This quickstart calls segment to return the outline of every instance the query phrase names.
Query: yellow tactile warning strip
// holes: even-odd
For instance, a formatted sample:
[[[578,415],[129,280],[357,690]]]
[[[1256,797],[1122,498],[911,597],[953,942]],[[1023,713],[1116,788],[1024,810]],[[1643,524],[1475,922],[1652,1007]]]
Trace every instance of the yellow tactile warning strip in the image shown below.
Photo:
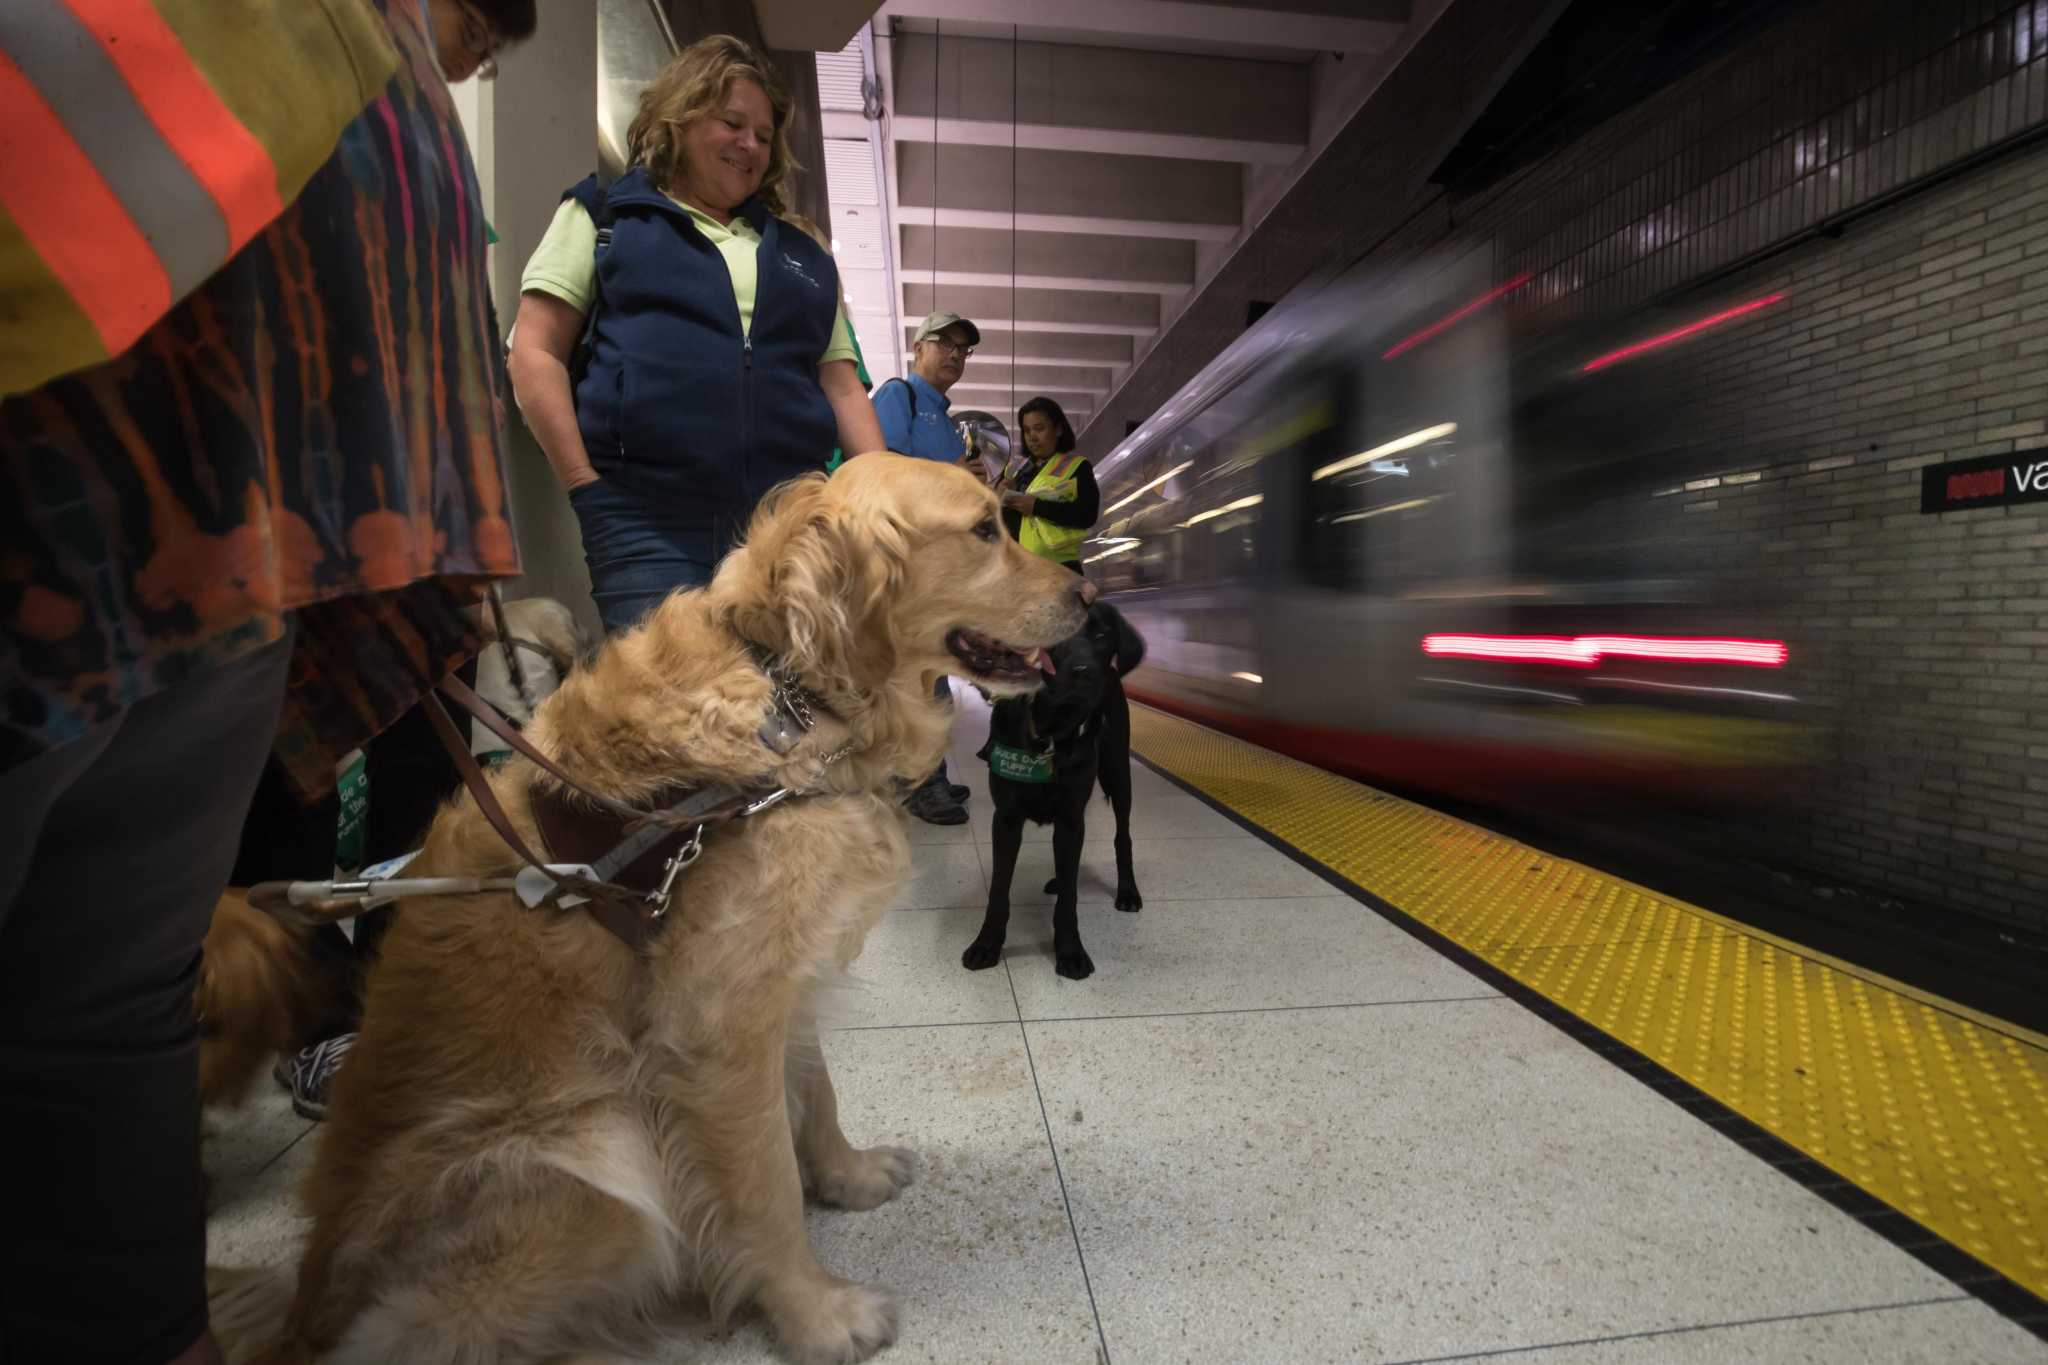
[[[1615,878],[1178,718],[1133,706],[1134,748],[1158,767],[1615,1039],[2039,1296],[2048,1291],[2048,1040]]]

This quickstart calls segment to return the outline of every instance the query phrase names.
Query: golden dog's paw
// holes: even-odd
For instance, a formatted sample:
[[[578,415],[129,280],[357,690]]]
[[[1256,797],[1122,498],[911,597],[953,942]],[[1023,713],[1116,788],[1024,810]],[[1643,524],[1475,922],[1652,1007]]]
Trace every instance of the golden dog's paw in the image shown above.
[[[852,1152],[845,1166],[815,1172],[815,1188],[818,1199],[823,1203],[853,1211],[870,1210],[890,1200],[915,1180],[916,1154],[905,1148],[884,1146]]]
[[[776,1333],[786,1355],[798,1365],[846,1365],[867,1359],[896,1341],[900,1311],[894,1298],[886,1292],[847,1282],[832,1281],[794,1311],[775,1320]]]

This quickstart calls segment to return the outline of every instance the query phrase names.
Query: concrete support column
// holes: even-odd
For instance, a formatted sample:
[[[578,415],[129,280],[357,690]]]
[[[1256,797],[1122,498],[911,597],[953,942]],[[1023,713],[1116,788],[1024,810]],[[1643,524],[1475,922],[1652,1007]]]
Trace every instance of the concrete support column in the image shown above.
[[[597,51],[595,7],[573,4],[542,4],[536,36],[501,56],[499,78],[472,97],[477,123],[469,132],[485,193],[485,212],[500,238],[490,265],[493,293],[501,330],[509,331],[517,314],[520,272],[546,230],[564,189],[596,168]],[[514,407],[510,413],[508,459],[514,529],[524,562],[524,575],[506,588],[509,597],[548,595],[569,605],[595,639],[599,630],[575,519],[546,459]]]

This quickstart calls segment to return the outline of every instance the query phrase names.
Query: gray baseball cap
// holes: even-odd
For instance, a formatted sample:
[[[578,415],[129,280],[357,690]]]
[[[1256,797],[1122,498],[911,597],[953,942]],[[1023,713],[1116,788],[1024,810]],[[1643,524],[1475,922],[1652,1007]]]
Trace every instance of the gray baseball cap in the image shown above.
[[[953,312],[933,312],[924,319],[913,340],[913,346],[937,335],[949,327],[956,325],[965,329],[969,346],[979,346],[980,334],[974,323]]]

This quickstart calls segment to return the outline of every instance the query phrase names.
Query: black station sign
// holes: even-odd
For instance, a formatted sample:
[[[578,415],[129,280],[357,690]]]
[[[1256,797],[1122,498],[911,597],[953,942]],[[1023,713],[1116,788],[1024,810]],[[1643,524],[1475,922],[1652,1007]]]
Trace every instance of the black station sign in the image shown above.
[[[1934,513],[2004,505],[2048,501],[2048,446],[2003,456],[1982,457],[1923,467],[1921,512]]]

